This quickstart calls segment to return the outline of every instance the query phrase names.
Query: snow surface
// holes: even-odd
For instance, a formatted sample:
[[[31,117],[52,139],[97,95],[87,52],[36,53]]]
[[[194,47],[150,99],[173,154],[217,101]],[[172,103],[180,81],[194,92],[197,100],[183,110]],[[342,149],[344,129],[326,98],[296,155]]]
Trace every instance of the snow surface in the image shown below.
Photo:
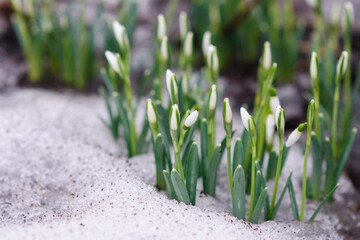
[[[114,143],[109,133],[98,119],[98,115],[105,115],[104,104],[98,96],[80,96],[70,93],[55,93],[42,90],[24,89],[0,94],[0,239],[291,239],[342,239],[335,229],[336,225],[342,227],[336,213],[331,209],[323,209],[315,223],[302,223],[291,221],[292,215],[287,197],[279,211],[279,220],[254,225],[238,220],[230,214],[231,210],[227,185],[225,161],[220,166],[216,199],[206,196],[199,191],[198,206],[187,206],[174,200],[168,200],[164,192],[158,192],[154,187],[154,166],[152,154],[143,155],[129,160],[126,159],[126,151],[122,143]],[[287,164],[295,168],[302,166],[301,150],[295,147],[291,153],[294,157],[294,164]],[[354,191],[344,178],[346,188],[340,188],[337,199],[344,208],[345,201],[341,199],[343,193]],[[315,205],[307,203],[308,216]],[[299,174],[294,172],[294,179],[299,179]],[[285,173],[290,172],[290,167],[285,167]],[[295,189],[301,188],[295,184]]]

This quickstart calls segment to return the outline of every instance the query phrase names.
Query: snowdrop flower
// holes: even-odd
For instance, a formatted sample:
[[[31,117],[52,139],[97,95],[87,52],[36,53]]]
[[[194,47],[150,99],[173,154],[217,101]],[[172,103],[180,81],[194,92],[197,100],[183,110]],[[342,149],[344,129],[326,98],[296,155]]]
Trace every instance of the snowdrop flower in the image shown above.
[[[129,42],[125,27],[118,22],[119,21],[114,21],[113,24],[113,31],[116,39],[119,44],[121,49],[128,50],[129,44]]]
[[[345,21],[348,16],[351,26],[354,23],[355,17],[353,4],[351,2],[347,1],[347,3],[346,1],[344,5],[345,15]]]
[[[105,56],[108,62],[114,71],[120,74],[120,71],[118,59],[116,55],[113,52],[107,51],[105,52]]]
[[[202,47],[203,55],[206,56],[207,56],[207,52],[209,47],[211,43],[211,32],[207,31],[206,31],[203,36],[202,43]]]
[[[232,111],[229,99],[227,98],[225,98],[223,104],[223,116],[224,128],[228,136],[231,136],[232,132],[232,126],[233,120]]]
[[[290,147],[296,143],[300,138],[302,134],[305,129],[306,125],[306,123],[302,123],[290,134],[285,144],[286,147]]]
[[[332,6],[331,11],[330,20],[333,26],[334,25],[339,25],[340,16],[341,8],[340,3],[337,1],[335,1]]]
[[[171,136],[175,139],[177,139],[178,130],[179,126],[179,122],[180,116],[179,109],[177,104],[175,104],[171,107],[170,112],[170,128]]]
[[[193,53],[193,34],[192,32],[188,32],[186,35],[184,43],[184,55],[189,58],[192,57]]]
[[[315,103],[314,99],[312,99],[309,104],[307,112],[307,123],[309,124],[310,130],[311,128],[314,116],[315,108]]]
[[[216,109],[217,99],[217,89],[216,85],[212,85],[210,90],[208,108],[210,113],[214,113],[215,109]]]
[[[157,17],[157,37],[158,41],[161,41],[166,35],[166,24],[165,19],[163,14],[159,14]]]
[[[207,60],[208,66],[212,69],[210,70],[218,72],[218,67],[219,63],[218,61],[217,50],[215,46],[210,44],[207,50]]]
[[[280,106],[280,102],[276,92],[275,88],[272,88],[270,91],[270,106],[271,110],[275,117],[276,111],[276,109],[279,104]]]
[[[156,137],[158,133],[158,126],[156,112],[155,107],[151,99],[148,99],[147,102],[146,106],[147,116],[149,123],[153,136],[154,137]]]
[[[179,20],[179,30],[181,39],[184,39],[188,31],[188,20],[187,13],[183,11],[181,13],[180,11]]]
[[[272,61],[271,48],[270,41],[269,43],[268,41],[264,43],[263,61],[263,66],[265,70],[269,70],[271,66]]]
[[[312,52],[310,67],[310,73],[311,79],[318,79],[318,58],[316,52]]]
[[[240,112],[241,118],[244,126],[250,133],[250,128],[249,121],[251,118],[251,116],[244,107],[241,107]]]
[[[338,59],[337,68],[337,73],[336,73],[337,75],[341,73],[342,75],[342,76],[346,73],[348,62],[348,53],[347,51],[343,51],[339,60]]]
[[[279,134],[282,135],[284,134],[285,126],[285,115],[284,110],[279,104],[276,109],[276,123],[277,129]]]
[[[161,41],[160,50],[161,52],[161,56],[163,61],[167,61],[168,59],[168,37],[166,36],[164,36]]]
[[[185,119],[184,126],[188,128],[190,127],[197,121],[198,117],[198,111],[195,111],[193,112]]]
[[[271,146],[273,141],[273,138],[275,130],[275,120],[273,114],[268,114],[266,120],[266,144],[269,146]]]
[[[317,0],[306,0],[307,3],[310,7],[315,8],[317,5]]]
[[[167,88],[171,101],[175,104],[177,103],[178,91],[178,86],[175,74],[170,70],[168,69],[166,72],[166,82]]]

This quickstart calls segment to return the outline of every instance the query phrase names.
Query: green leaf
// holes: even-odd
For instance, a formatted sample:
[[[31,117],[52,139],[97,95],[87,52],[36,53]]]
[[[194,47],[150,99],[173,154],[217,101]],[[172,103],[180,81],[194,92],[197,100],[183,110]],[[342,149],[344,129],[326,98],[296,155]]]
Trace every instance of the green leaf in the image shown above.
[[[177,171],[176,169],[173,169],[171,173],[171,178],[172,182],[175,192],[177,199],[179,202],[183,202],[187,205],[191,204],[190,203],[190,199],[185,185],[180,175]]]
[[[233,215],[239,219],[246,221],[245,220],[245,214],[246,208],[245,201],[246,191],[245,193],[246,188],[245,179],[245,174],[243,169],[241,165],[238,165],[235,170],[233,180],[233,194],[232,198],[233,210]]]
[[[320,198],[321,183],[322,173],[322,160],[323,160],[322,156],[321,147],[318,139],[315,133],[311,133],[311,139],[312,147],[311,145],[312,155],[313,166],[312,171],[312,177],[311,181],[312,197],[313,200],[319,200]]]
[[[335,183],[335,170],[333,152],[332,145],[330,141],[331,140],[327,138],[325,141],[325,146],[326,160],[326,164],[325,181],[324,192],[327,193],[332,189]]]
[[[176,197],[176,195],[174,187],[172,183],[172,181],[171,176],[169,172],[165,170],[163,170],[164,180],[165,178],[166,187],[169,200],[170,199],[175,199]]]
[[[252,213],[252,218],[248,220],[252,223],[258,223],[259,218],[261,213],[261,211],[264,205],[267,193],[267,188],[265,187],[262,191],[254,208],[253,215]]]
[[[234,150],[233,155],[233,173],[231,174],[234,174],[235,170],[239,165],[244,166],[245,162],[245,158],[244,153],[243,146],[242,142],[240,138],[237,138],[235,142]]]
[[[265,221],[269,220],[270,204],[270,203],[269,199],[268,194],[266,194],[264,206],[264,219]],[[260,183],[262,188],[265,188],[266,186],[266,182],[264,177],[262,173],[262,169],[259,163],[257,161],[256,164],[256,171],[260,171]]]
[[[146,144],[147,140],[147,135],[149,131],[149,123],[146,117],[146,116],[144,117],[143,126],[141,132],[136,145],[136,154],[140,154],[144,152],[144,145]]]
[[[216,189],[217,175],[219,165],[221,160],[222,154],[222,149],[221,145],[217,145],[217,146],[215,149],[210,162],[208,166],[207,179],[208,191],[207,193],[211,196],[215,196]]]
[[[291,179],[292,173],[293,172],[291,172],[288,177],[285,185],[277,202],[273,210],[272,215],[270,220],[274,220],[276,216],[278,210],[282,202],[283,198],[285,194]]]
[[[185,161],[185,165],[187,165],[187,166],[183,168],[186,169],[187,173],[185,174],[186,178],[186,188],[189,195],[191,204],[194,205],[196,204],[196,190],[198,177],[199,169],[199,157],[197,144],[194,141],[194,144],[193,142],[189,151],[190,153],[188,157]]]
[[[254,203],[256,203],[258,199],[259,198],[262,191],[261,186],[261,181],[260,177],[261,179],[261,174],[260,170],[257,170],[255,178],[255,186],[254,199]],[[258,165],[258,162],[257,163]]]
[[[339,187],[339,184],[338,184],[328,193],[327,194],[319,205],[316,209],[313,214],[309,220],[310,222],[315,221],[313,220],[317,217],[316,216],[323,206],[333,194],[335,190]]]
[[[268,164],[267,169],[266,176],[266,180],[269,180],[274,178],[276,174],[277,158],[277,153],[274,151],[272,151],[269,156]]]
[[[165,190],[166,186],[164,176],[163,171],[166,170],[165,162],[165,158],[164,151],[162,135],[160,134],[159,133],[155,140],[154,147],[155,166],[156,168],[156,187],[160,190]]]
[[[347,161],[352,149],[355,139],[357,133],[357,129],[353,129],[350,135],[345,143],[340,155],[338,162],[336,166],[335,173],[335,181],[336,183],[339,179]]]
[[[208,133],[207,135],[208,128],[207,121],[206,119],[202,119],[201,124],[201,128],[200,132],[201,136],[201,146],[200,144],[201,150],[201,172],[203,183],[203,187],[205,192],[208,193],[209,189],[208,182],[208,167],[209,163],[208,156]]]
[[[290,178],[288,186],[288,190],[290,198],[293,214],[295,220],[300,221],[299,213],[298,209],[298,205],[297,204],[292,181],[290,176]]]

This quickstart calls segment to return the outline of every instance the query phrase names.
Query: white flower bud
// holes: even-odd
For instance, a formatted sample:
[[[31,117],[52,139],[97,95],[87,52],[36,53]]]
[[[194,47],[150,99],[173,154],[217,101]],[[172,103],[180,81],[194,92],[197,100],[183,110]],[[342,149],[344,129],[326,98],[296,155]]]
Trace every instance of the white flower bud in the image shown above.
[[[170,123],[170,127],[172,131],[176,131],[178,130],[179,122],[179,112],[178,105],[176,104],[172,106],[171,109]]]
[[[186,118],[184,123],[185,127],[189,127],[188,128],[192,126],[197,120],[198,116],[198,111],[195,111],[193,112]]]
[[[348,64],[348,53],[347,51],[343,51],[339,60],[338,59],[337,68],[337,74],[340,74],[341,69],[342,70],[342,74],[343,76],[346,72]]]
[[[264,47],[263,60],[263,66],[265,70],[269,70],[271,66],[272,60],[271,48],[270,41],[269,43],[268,41],[264,43]]]
[[[250,129],[249,120],[251,121],[251,116],[248,112],[244,107],[241,107],[240,112],[241,118],[244,126],[250,133]]]
[[[312,79],[317,79],[318,77],[318,63],[317,56],[316,52],[312,52],[310,67],[310,75]]]
[[[206,31],[203,36],[202,43],[202,47],[203,55],[207,57],[207,52],[209,47],[211,43],[211,33],[212,32]]]
[[[278,105],[279,107],[280,103],[279,99],[277,95],[273,96],[271,96],[270,99],[270,106],[271,110],[274,115],[276,114],[276,109]]]
[[[217,89],[216,85],[212,85],[211,87],[209,99],[209,109],[210,111],[214,111],[216,107],[217,101]]]
[[[266,119],[266,141],[267,145],[271,145],[272,143],[275,130],[275,122],[274,115],[269,113]]]
[[[193,53],[193,34],[192,32],[188,32],[186,35],[184,43],[184,55],[187,57],[192,57]]]
[[[181,13],[180,11],[179,20],[179,30],[181,39],[184,39],[188,31],[188,20],[187,13],[183,11]]]
[[[174,97],[176,97],[178,93],[178,87],[176,77],[174,73],[170,70],[168,69],[166,72],[166,81],[167,89],[171,98],[174,100]],[[175,96],[172,96],[172,86],[174,91]]]
[[[331,11],[330,20],[332,25],[337,25],[338,27],[340,19],[341,7],[339,1],[335,1],[332,6]]]
[[[128,39],[126,32],[126,31],[125,27],[118,22],[119,21],[114,21],[113,24],[113,31],[116,39],[122,49],[127,48],[129,44]]]
[[[345,12],[345,16],[348,15],[350,22],[351,26],[353,24],[355,19],[354,8],[352,2],[347,1],[346,3],[345,1],[344,8]]]
[[[147,114],[148,120],[150,124],[155,124],[157,123],[157,119],[153,103],[152,103],[151,99],[148,99],[147,102]]]
[[[276,109],[276,125],[279,133],[282,134],[284,133],[285,127],[285,115],[284,110],[279,104]]]
[[[317,0],[306,0],[307,3],[310,7],[315,8],[317,5]]]
[[[226,123],[231,123],[232,121],[232,111],[229,100],[227,97],[224,101],[225,105],[225,119],[224,119]]]
[[[166,24],[165,19],[163,14],[159,14],[157,17],[157,37],[158,41],[161,41],[166,35]]]
[[[208,67],[210,67],[212,71],[217,72],[218,72],[219,64],[218,58],[217,51],[216,47],[214,45],[210,45],[208,48],[207,53],[207,57]]]
[[[167,61],[168,59],[168,37],[166,36],[164,36],[161,41],[160,50],[161,52],[161,56],[163,61]]]
[[[307,123],[302,123],[304,124],[300,124],[289,136],[287,140],[285,145],[286,147],[290,147],[296,143],[300,138],[305,128],[306,124]]]
[[[109,51],[106,51],[105,54],[105,56],[108,62],[112,68],[115,72],[120,73],[119,63],[117,58],[115,54]]]

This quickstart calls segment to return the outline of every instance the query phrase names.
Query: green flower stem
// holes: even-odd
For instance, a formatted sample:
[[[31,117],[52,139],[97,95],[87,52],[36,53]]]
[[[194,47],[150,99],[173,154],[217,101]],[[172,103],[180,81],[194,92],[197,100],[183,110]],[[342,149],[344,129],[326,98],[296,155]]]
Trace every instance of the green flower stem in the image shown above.
[[[128,109],[130,117],[130,135],[131,151],[129,155],[132,156],[136,153],[136,148],[137,136],[135,124],[135,113],[132,104],[132,92],[130,84],[130,80],[128,76],[126,76],[124,80],[125,84],[125,89],[124,87],[127,104]]]
[[[175,169],[179,172],[180,176],[182,179],[185,184],[184,175],[181,159],[180,155],[181,149],[176,139],[173,139],[175,155]]]
[[[303,177],[302,182],[303,180],[302,193],[302,197],[301,212],[300,221],[304,221],[305,199],[306,201],[306,189],[307,185],[306,178],[307,163],[309,151],[311,143],[311,124],[309,124],[308,127],[310,130],[308,131],[307,138],[305,154],[304,160]]]
[[[317,89],[314,89],[314,93],[315,107],[315,116],[314,116],[316,136],[317,136],[320,141],[321,137],[321,134],[319,113],[320,101],[320,97],[319,88],[317,85]],[[318,82],[318,79],[317,80]]]
[[[275,177],[275,182],[272,199],[269,216],[271,220],[273,212],[275,205],[276,197],[277,193],[278,183],[281,171],[281,169],[283,153],[284,144],[283,143],[283,135],[281,134],[279,134],[279,141],[280,139],[279,148],[279,154],[277,164],[276,174]]]
[[[215,146],[215,142],[216,126],[215,119],[216,118],[212,117],[210,119],[209,117],[208,124],[209,122],[208,133],[209,144],[208,151],[208,158],[211,159],[212,155],[212,154],[214,151]]]
[[[256,151],[256,143],[255,139],[251,138],[252,152],[252,156],[251,173],[251,189],[250,204],[249,217],[249,221],[251,221],[252,213],[253,213],[254,203],[255,185],[255,169]]]
[[[335,160],[337,156],[337,135],[336,137],[337,129],[337,123],[338,111],[338,107],[340,95],[340,78],[341,78],[340,74],[337,74],[336,79],[336,83],[334,97],[333,109],[332,122],[332,144],[334,156]]]
[[[227,136],[226,139],[227,155],[227,170],[229,185],[230,193],[232,199],[232,176],[231,159],[231,136]]]

